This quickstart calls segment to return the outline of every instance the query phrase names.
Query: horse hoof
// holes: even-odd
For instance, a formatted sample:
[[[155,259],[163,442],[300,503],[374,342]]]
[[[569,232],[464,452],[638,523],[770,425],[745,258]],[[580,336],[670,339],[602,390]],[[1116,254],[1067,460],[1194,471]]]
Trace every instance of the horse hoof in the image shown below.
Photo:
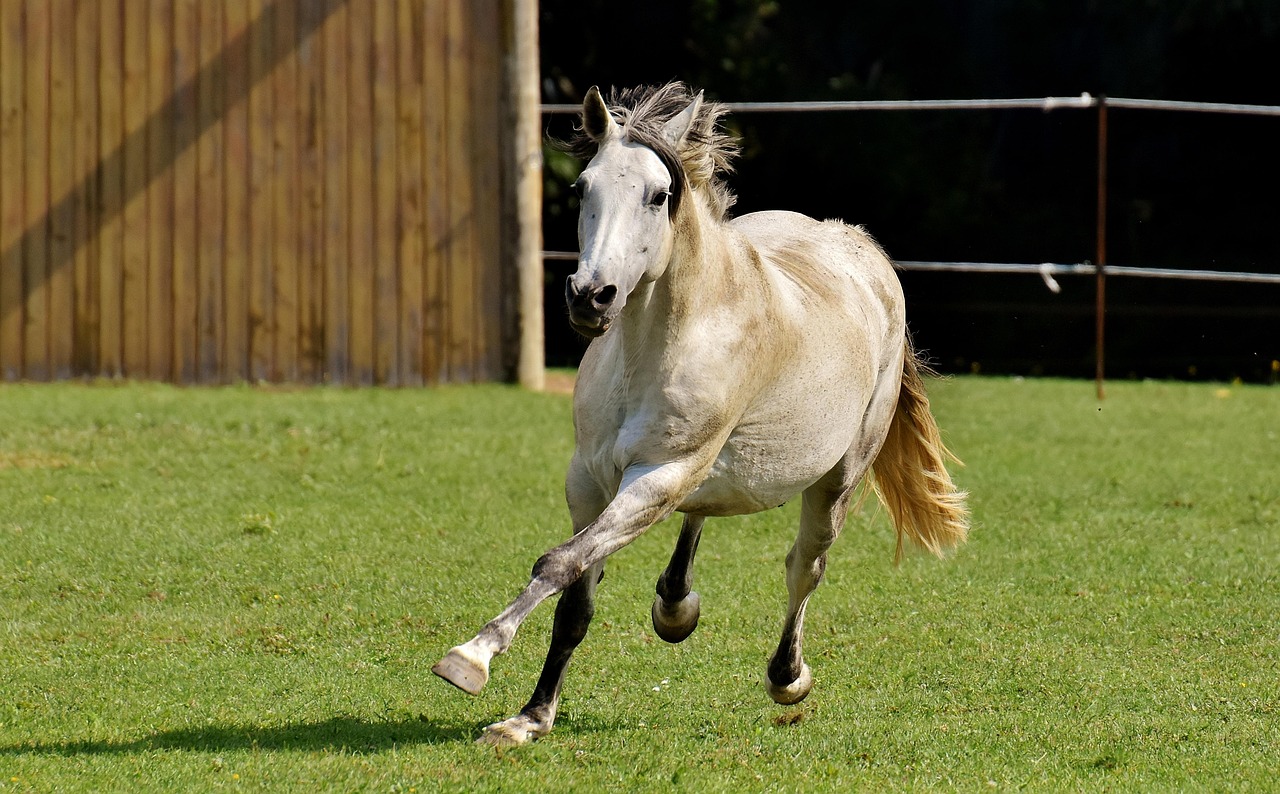
[[[810,667],[803,662],[799,676],[793,681],[785,685],[777,685],[766,675],[766,688],[771,698],[780,705],[793,705],[803,700],[809,693],[813,685],[813,680]]]
[[[486,684],[489,676],[487,660],[478,659],[465,645],[454,647],[438,662],[432,668],[433,673],[467,693],[473,695],[478,695]]]
[[[660,638],[672,644],[679,643],[688,637],[697,627],[700,614],[700,597],[697,592],[690,592],[685,598],[673,603],[668,603],[659,595],[655,600],[651,609],[653,628]]]
[[[498,747],[508,747],[526,744],[547,734],[552,727],[542,723],[526,715],[522,714],[504,721],[492,724],[486,727],[475,743]]]

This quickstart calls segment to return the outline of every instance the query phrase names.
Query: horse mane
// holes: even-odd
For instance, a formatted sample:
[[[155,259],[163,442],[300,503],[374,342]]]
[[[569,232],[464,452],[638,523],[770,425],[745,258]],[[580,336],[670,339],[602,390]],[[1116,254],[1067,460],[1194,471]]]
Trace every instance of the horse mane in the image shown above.
[[[678,208],[684,183],[703,191],[716,218],[725,219],[736,198],[721,176],[733,172],[732,160],[740,150],[738,142],[720,128],[719,121],[727,112],[725,105],[710,101],[702,101],[678,152],[663,135],[663,125],[688,107],[696,96],[683,82],[673,81],[661,86],[644,86],[622,89],[612,88],[605,100],[611,114],[622,129],[623,139],[651,148],[673,172],[672,213]],[[566,141],[552,141],[559,149],[587,161],[596,154],[598,146],[582,127],[575,127],[575,133]]]

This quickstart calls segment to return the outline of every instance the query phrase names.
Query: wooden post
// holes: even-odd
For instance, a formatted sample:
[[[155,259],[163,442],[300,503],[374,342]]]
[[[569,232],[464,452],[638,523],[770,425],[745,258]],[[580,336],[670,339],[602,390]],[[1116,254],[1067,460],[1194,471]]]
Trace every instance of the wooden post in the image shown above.
[[[503,0],[506,99],[509,117],[505,155],[503,256],[508,268],[514,268],[517,276],[518,294],[514,320],[518,330],[516,374],[520,385],[533,391],[545,388],[545,360],[543,318],[543,277],[541,221],[542,177],[539,95],[538,0]]]

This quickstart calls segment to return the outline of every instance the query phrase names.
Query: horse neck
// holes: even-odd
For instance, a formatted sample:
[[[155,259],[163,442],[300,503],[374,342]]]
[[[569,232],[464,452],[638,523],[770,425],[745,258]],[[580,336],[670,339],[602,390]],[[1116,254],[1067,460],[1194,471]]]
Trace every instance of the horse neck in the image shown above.
[[[624,311],[631,310],[628,338],[650,350],[664,348],[681,335],[689,322],[704,314],[708,303],[722,300],[721,293],[732,276],[730,271],[734,265],[725,225],[713,215],[701,197],[690,191],[674,222],[675,232],[671,255],[663,275],[654,282],[637,291]]]

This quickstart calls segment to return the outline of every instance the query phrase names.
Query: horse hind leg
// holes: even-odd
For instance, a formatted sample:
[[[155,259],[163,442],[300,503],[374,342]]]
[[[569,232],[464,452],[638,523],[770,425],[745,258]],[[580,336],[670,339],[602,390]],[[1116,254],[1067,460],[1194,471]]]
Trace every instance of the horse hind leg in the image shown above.
[[[679,538],[669,564],[657,581],[656,589],[657,593],[652,609],[652,621],[654,629],[660,638],[673,644],[683,641],[696,629],[700,615],[700,598],[698,593],[691,590],[693,578],[692,567],[705,517],[696,515],[685,515]]]
[[[824,576],[828,550],[840,532],[847,514],[852,487],[844,482],[838,469],[804,492],[799,534],[786,559],[788,595],[788,607],[779,644],[768,664],[765,684],[770,697],[779,704],[788,705],[800,702],[809,694],[813,684],[812,674],[802,655],[804,614],[809,598]],[[830,479],[837,479],[836,483],[826,483]]]

